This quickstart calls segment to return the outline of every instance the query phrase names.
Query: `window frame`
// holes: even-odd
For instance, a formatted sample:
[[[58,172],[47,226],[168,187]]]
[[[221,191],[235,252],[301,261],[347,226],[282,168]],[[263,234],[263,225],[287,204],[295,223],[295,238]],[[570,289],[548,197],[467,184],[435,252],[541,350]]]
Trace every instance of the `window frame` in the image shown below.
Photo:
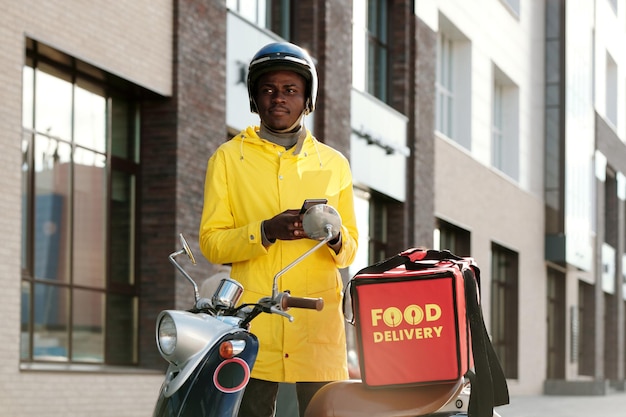
[[[442,14],[439,14],[439,30],[436,43],[435,116],[435,129],[438,134],[454,142],[469,151],[472,150],[472,47],[470,39]]]
[[[22,364],[47,363],[130,366],[139,365],[139,335],[138,324],[139,286],[137,281],[139,260],[137,238],[139,230],[138,214],[140,170],[139,141],[139,105],[135,87],[129,83],[33,40],[27,39],[26,57],[24,72],[32,71],[32,86],[24,76],[24,108],[22,146],[24,156],[22,186],[23,197],[22,242],[22,344],[20,358]],[[35,158],[37,136],[58,143],[64,143],[71,149],[70,160],[67,164],[69,192],[66,199],[67,218],[62,221],[67,229],[67,254],[60,253],[58,257],[67,257],[67,281],[37,277],[35,269],[35,206],[38,193],[35,182],[36,173]],[[77,282],[74,275],[75,259],[81,260],[75,249],[74,211],[76,149],[99,153],[105,162],[98,170],[105,180],[101,192],[103,253],[94,256],[103,260],[104,272],[101,284]],[[72,131],[69,138],[62,138],[37,130],[36,117],[37,78],[43,67],[50,70],[45,72],[54,77],[58,75],[70,83],[72,102],[71,107]],[[131,222],[128,228],[132,241],[129,247],[126,269],[128,282],[114,282],[111,278],[111,259],[112,244],[111,217],[113,201],[112,177],[117,171],[134,183],[130,196]],[[58,333],[66,335],[55,354],[41,355],[36,352],[35,336],[38,331],[36,312],[36,288],[64,291],[67,297],[66,306],[63,301],[55,300],[65,319]],[[75,136],[76,114],[75,92],[87,85],[92,85],[104,101],[103,132],[104,149],[97,150],[79,143]],[[100,328],[95,324],[97,332],[87,334],[100,340],[99,349],[84,351],[90,354],[79,358],[74,339],[80,332],[75,326],[81,317],[78,307],[79,292],[100,298],[99,308],[91,309],[89,313],[99,315]],[[122,115],[128,118],[126,128],[126,157],[114,154],[112,143],[112,127],[117,124],[112,113],[113,102],[125,102],[130,105]],[[115,315],[108,303],[117,297],[123,297],[134,312],[132,319],[124,318],[126,331],[130,331],[131,344],[127,343],[129,334],[114,338],[110,333]],[[111,352],[118,350],[110,339],[124,339],[128,356],[122,360],[113,359]]]
[[[515,181],[519,181],[519,154],[519,88],[515,84],[504,72],[494,65],[493,70],[492,115],[492,123],[491,162],[492,166]]]

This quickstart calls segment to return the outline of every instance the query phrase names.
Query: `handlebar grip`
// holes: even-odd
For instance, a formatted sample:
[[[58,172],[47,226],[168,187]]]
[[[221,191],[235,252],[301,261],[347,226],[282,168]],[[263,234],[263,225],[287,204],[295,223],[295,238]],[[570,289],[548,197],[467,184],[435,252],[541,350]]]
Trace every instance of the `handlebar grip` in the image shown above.
[[[295,308],[312,309],[319,311],[323,310],[324,304],[324,299],[320,298],[296,297],[290,296],[284,296],[282,300],[282,308],[284,312],[291,307]]]

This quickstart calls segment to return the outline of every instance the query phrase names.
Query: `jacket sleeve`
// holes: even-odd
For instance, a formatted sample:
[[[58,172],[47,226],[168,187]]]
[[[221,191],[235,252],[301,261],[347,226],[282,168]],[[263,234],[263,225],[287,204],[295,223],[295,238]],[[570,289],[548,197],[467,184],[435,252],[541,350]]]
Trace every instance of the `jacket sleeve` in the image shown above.
[[[237,227],[228,186],[225,158],[224,154],[219,150],[210,158],[207,166],[204,190],[204,201],[199,233],[199,243],[202,253],[211,263],[218,264],[230,263],[243,261],[267,254],[267,249],[262,245],[261,230],[261,221],[257,221]]]
[[[341,188],[338,205],[337,209],[342,219],[342,246],[338,254],[329,248],[331,255],[335,258],[335,263],[338,268],[346,268],[354,261],[358,247],[358,234],[354,204],[354,197],[352,177],[347,159],[344,166],[341,170]]]

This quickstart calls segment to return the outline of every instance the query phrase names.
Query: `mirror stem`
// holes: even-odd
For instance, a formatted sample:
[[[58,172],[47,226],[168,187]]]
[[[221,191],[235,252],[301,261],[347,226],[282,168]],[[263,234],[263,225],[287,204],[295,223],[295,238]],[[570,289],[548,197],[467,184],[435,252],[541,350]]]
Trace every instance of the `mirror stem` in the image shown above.
[[[195,300],[196,304],[200,298],[199,290],[197,285],[195,282],[177,262],[174,258],[177,256],[185,253],[184,249],[173,253],[169,255],[170,262],[175,266],[188,281],[193,285],[194,291]]]
[[[283,269],[276,274],[273,280],[272,299],[276,298],[278,292],[277,281],[278,283],[278,278],[288,271],[294,266],[300,262],[305,258],[327,243],[334,238],[332,229],[332,225],[326,225],[325,228],[327,234],[326,237],[299,257],[293,261]]]

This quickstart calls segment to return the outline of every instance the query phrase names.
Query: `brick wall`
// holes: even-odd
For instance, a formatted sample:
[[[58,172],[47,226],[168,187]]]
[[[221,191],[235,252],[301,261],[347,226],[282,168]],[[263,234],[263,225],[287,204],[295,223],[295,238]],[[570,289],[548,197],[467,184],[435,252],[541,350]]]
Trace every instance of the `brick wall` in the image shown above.
[[[198,278],[207,277],[212,266],[202,258],[198,245],[198,237],[206,164],[211,154],[225,138],[225,105],[226,9],[214,0],[178,1],[175,8],[174,67],[174,79],[173,98],[144,102],[143,113],[142,161],[141,272],[142,285],[140,339],[142,365],[160,369],[165,364],[154,345],[154,321],[159,311],[168,308],[190,308],[193,302],[193,291],[191,286],[173,267],[167,258],[170,253],[180,248],[178,234],[183,233],[201,267],[193,268],[192,276]]]
[[[350,96],[352,81],[351,57],[352,53],[352,28],[351,24],[352,8],[352,0],[328,1],[305,0],[293,3],[294,21],[292,42],[308,50],[317,60],[317,68],[319,80],[319,86],[317,106],[314,115],[315,124],[314,128],[317,139],[332,146],[349,158],[350,154]]]
[[[434,107],[435,99],[436,32],[415,16],[415,47],[414,51],[415,67],[412,94],[413,107],[411,128],[413,140],[409,145],[412,155],[412,160],[407,173],[410,177],[410,183],[414,185],[409,191],[409,223],[412,228],[412,234],[409,238],[415,245],[432,246],[435,215],[434,210],[435,194],[434,183],[435,161],[435,111]]]

